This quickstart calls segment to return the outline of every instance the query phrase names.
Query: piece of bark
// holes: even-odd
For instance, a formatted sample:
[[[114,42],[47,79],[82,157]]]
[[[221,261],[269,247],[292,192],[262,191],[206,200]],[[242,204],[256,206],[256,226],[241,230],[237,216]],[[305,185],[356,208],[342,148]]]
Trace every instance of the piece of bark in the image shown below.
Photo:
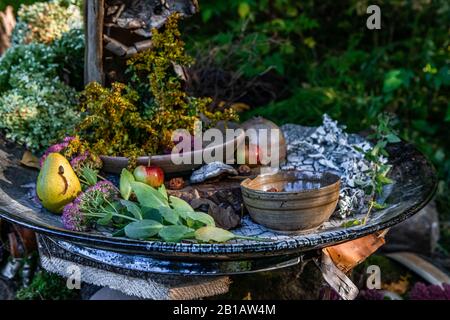
[[[363,261],[372,254],[385,243],[384,236],[387,231],[380,231],[357,239],[333,246],[328,247],[323,249],[330,257],[334,263],[342,272],[347,273]]]

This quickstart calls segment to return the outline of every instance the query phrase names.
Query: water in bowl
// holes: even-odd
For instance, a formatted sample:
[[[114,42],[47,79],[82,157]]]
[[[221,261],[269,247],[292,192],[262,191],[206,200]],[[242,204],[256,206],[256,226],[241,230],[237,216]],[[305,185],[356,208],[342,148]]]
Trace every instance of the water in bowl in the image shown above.
[[[309,190],[313,189],[317,189],[322,187],[322,185],[320,181],[308,180],[296,180],[298,181],[288,182],[286,183],[282,191],[287,192],[296,192]]]

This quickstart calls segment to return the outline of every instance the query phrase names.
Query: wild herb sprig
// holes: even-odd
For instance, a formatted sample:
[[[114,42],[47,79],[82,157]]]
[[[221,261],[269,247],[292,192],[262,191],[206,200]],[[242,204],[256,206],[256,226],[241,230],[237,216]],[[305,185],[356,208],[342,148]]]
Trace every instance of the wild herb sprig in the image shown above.
[[[374,147],[369,151],[365,153],[365,158],[373,163],[373,168],[370,173],[371,181],[368,192],[373,195],[371,200],[369,202],[368,210],[361,224],[366,224],[373,209],[382,209],[386,207],[386,204],[377,202],[377,197],[382,194],[384,186],[394,183],[392,182],[394,181],[387,176],[393,166],[386,163],[386,158],[390,156],[386,149],[386,148],[389,143],[397,143],[402,140],[397,135],[394,130],[391,123],[392,119],[389,115],[383,114],[378,115],[378,123],[376,127],[373,127],[374,133],[368,136],[368,139],[377,141]]]
[[[387,164],[387,159],[389,155],[386,148],[389,143],[396,143],[402,141],[395,132],[392,125],[392,119],[389,115],[383,114],[378,115],[378,124],[372,128],[374,133],[368,136],[368,139],[376,141],[375,146],[370,150],[364,153],[365,158],[372,163],[371,169],[367,172],[370,179],[369,184],[365,186],[365,191],[367,195],[371,195],[368,205],[368,209],[366,215],[362,220],[358,219],[347,221],[341,225],[345,227],[349,227],[362,224],[366,224],[373,210],[379,210],[386,207],[385,203],[380,203],[376,200],[382,193],[385,186],[393,183],[394,181],[387,176],[393,166]],[[358,150],[362,152],[364,150]]]

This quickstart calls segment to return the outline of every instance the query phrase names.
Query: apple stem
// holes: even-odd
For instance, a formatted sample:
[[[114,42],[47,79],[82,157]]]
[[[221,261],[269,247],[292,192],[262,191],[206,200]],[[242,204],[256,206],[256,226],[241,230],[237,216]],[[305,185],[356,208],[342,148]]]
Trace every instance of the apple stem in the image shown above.
[[[151,161],[151,154],[148,155],[148,160],[147,167],[150,167]]]

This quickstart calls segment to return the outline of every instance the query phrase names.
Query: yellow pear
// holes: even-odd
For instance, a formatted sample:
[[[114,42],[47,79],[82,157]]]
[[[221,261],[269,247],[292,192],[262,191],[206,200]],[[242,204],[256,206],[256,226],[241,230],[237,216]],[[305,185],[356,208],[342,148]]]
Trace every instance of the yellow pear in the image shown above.
[[[81,186],[79,180],[67,159],[59,153],[52,153],[47,156],[44,162],[38,177],[37,184],[37,195],[45,208],[54,213],[61,213],[65,205],[73,201],[81,191]]]

